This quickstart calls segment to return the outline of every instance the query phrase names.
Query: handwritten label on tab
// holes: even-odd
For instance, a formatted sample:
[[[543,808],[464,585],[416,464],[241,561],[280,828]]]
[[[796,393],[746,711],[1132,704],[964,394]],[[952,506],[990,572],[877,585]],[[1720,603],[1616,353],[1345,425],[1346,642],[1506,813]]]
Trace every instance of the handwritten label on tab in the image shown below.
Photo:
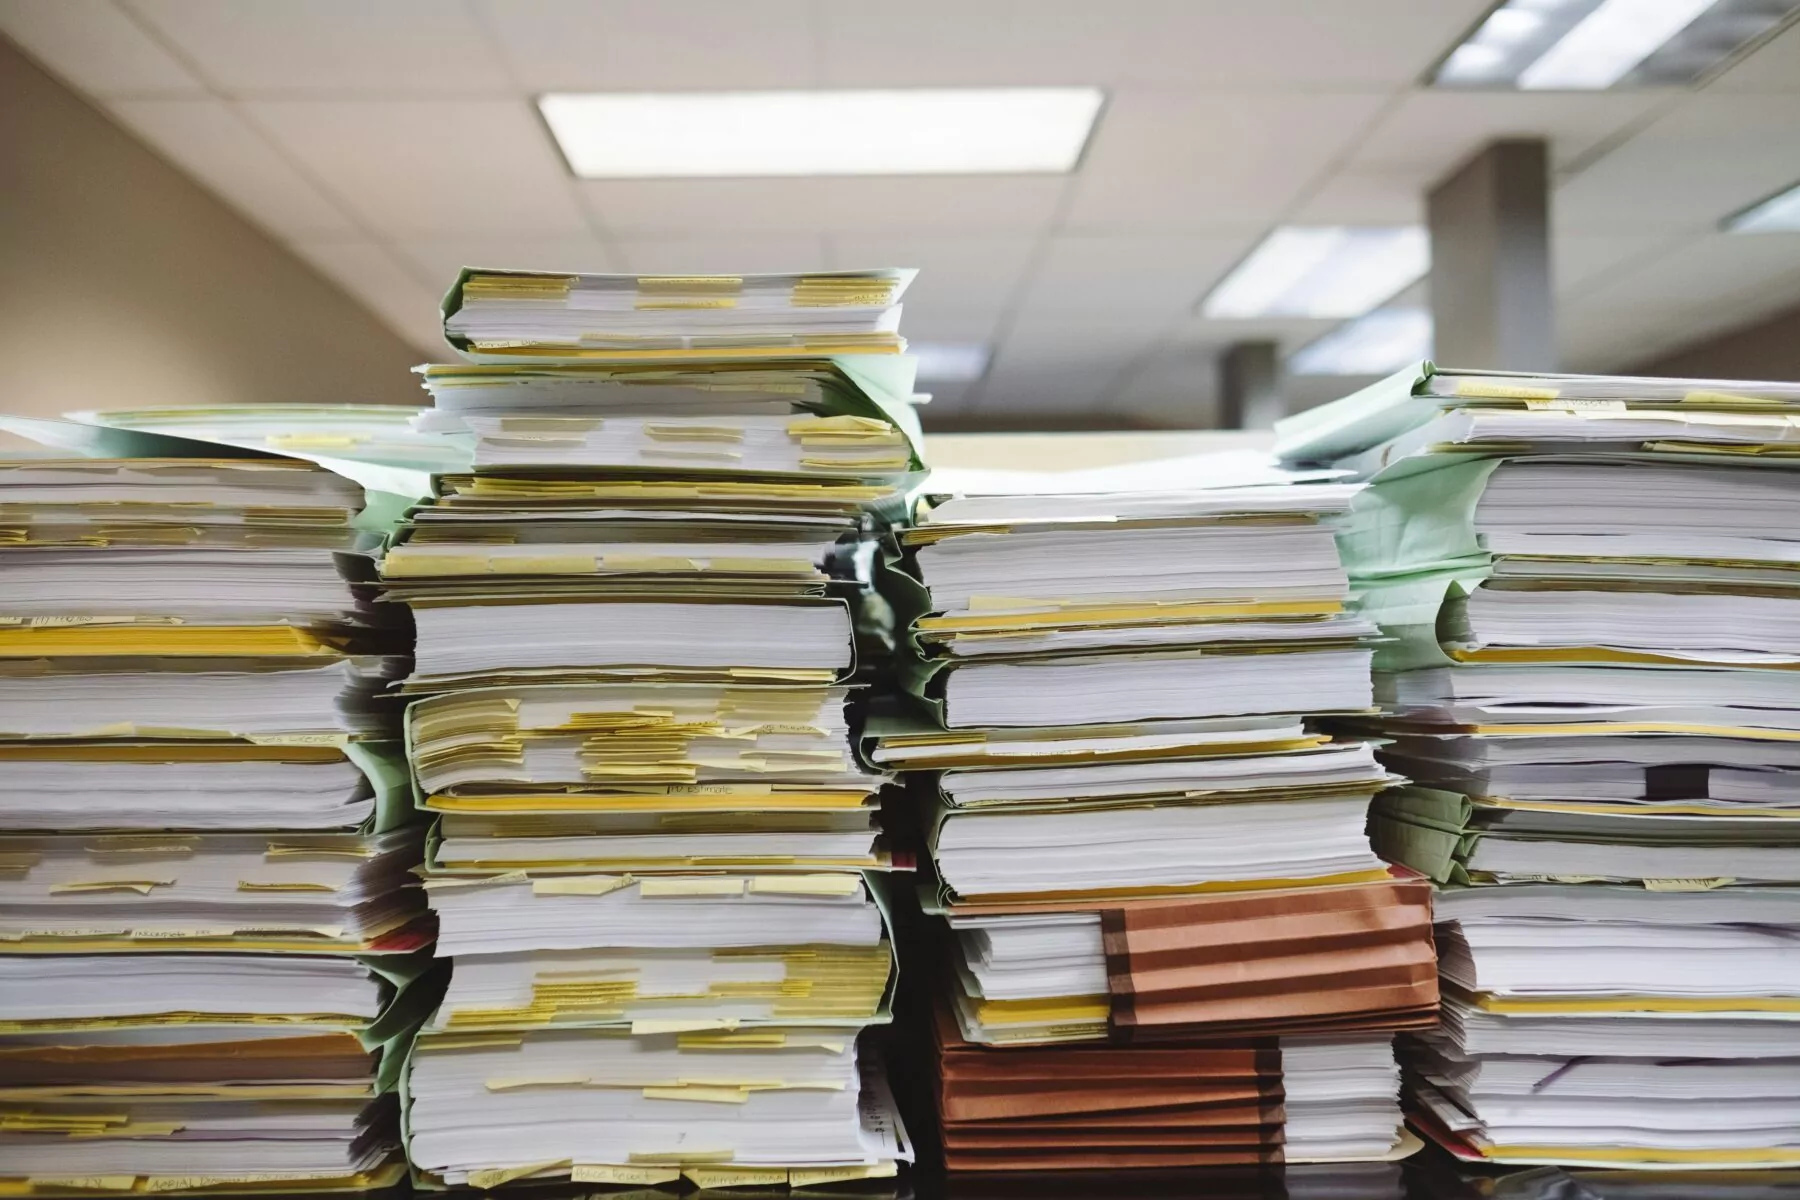
[[[1682,892],[1707,891],[1730,885],[1736,882],[1736,878],[1724,877],[1722,878],[1669,878],[1647,879],[1642,880],[1645,890],[1659,892]]]
[[[782,1185],[789,1181],[789,1173],[786,1169],[737,1167],[723,1168],[696,1167],[684,1170],[683,1175],[698,1187],[703,1189]]]
[[[1455,393],[1456,397],[1529,400],[1555,400],[1559,395],[1559,389],[1552,387],[1535,387],[1491,379],[1458,379]]]
[[[579,1183],[598,1183],[636,1185],[653,1185],[674,1182],[681,1178],[680,1168],[664,1167],[586,1164],[576,1164],[571,1170],[571,1181]]]
[[[1526,399],[1527,408],[1532,411],[1552,411],[1576,413],[1624,413],[1628,411],[1625,401],[1614,399],[1553,399]]]
[[[477,1188],[491,1189],[516,1180],[540,1174],[552,1172],[570,1165],[570,1160],[562,1159],[515,1167],[469,1171],[468,1182]]]

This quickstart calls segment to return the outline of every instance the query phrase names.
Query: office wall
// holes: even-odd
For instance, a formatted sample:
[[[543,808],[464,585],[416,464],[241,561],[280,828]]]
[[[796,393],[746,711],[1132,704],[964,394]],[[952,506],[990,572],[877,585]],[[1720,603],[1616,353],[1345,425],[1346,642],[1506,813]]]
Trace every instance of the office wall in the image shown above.
[[[420,355],[334,284],[130,136],[0,38],[0,411],[38,416],[101,407],[268,402],[419,402],[421,394],[408,369]]]
[[[1629,369],[1634,374],[1697,378],[1728,378],[1800,381],[1800,305],[1698,344],[1691,345]]]

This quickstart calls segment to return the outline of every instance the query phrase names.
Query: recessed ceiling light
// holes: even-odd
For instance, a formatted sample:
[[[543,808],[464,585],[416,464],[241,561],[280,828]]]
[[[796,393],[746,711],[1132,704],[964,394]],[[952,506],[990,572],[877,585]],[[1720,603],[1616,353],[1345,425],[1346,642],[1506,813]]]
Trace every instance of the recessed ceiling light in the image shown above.
[[[907,349],[917,360],[916,379],[922,383],[965,382],[980,378],[986,370],[990,355],[988,347],[978,343],[941,343],[909,341]]]
[[[1422,277],[1429,266],[1429,242],[1423,227],[1283,226],[1270,233],[1202,302],[1201,316],[1218,319],[1283,316],[1335,318],[1358,317]]]
[[[1506,0],[1444,60],[1432,81],[1442,87],[1542,90],[1597,90],[1615,87],[1677,86],[1691,83],[1784,23],[1800,6],[1798,0]]]
[[[1103,92],[1093,87],[925,90],[547,94],[538,98],[539,109],[575,174],[584,178],[1063,173],[1075,168],[1102,103]]]
[[[1288,370],[1296,375],[1386,375],[1431,356],[1433,325],[1430,313],[1421,308],[1397,307],[1374,310],[1327,333],[1289,357]]]
[[[1800,182],[1791,187],[1727,218],[1721,224],[1722,229],[1734,233],[1763,233],[1800,232]]]

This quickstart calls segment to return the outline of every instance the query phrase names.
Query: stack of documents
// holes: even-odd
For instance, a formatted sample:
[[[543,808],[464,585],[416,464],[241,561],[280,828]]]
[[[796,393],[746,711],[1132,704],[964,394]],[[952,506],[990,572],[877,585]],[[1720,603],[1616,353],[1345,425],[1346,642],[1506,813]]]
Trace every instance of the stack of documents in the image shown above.
[[[445,334],[471,361],[420,369],[435,406],[417,418],[419,431],[471,442],[473,468],[444,476],[388,547],[381,568],[384,599],[410,607],[419,634],[405,731],[419,805],[433,815],[427,888],[453,968],[449,995],[418,1042],[408,1083],[409,1154],[426,1179],[488,1187],[517,1178],[587,1182],[803,1185],[889,1176],[911,1155],[862,1026],[888,1020],[894,965],[881,874],[897,864],[878,820],[877,792],[890,777],[857,758],[851,721],[860,704],[853,605],[868,574],[865,531],[899,508],[917,461],[910,362],[894,332],[909,271],[803,276],[653,278],[467,271],[446,300]]]
[[[946,1167],[953,1172],[1075,1171],[1377,1160],[1418,1148],[1400,1131],[1399,1072],[1388,1035],[1332,1039],[1276,1038],[1145,1050],[1096,1046],[1026,1049],[997,1053],[966,1043],[947,1011],[938,1015],[938,1091]]]
[[[205,1190],[237,1185],[304,1194],[385,1186],[402,1177],[397,1083],[409,1036],[430,1009],[429,915],[415,875],[425,839],[412,817],[394,707],[380,693],[405,672],[404,639],[373,601],[362,487],[308,463],[268,458],[17,460],[0,466],[0,1081],[0,1189],[21,1194]],[[181,442],[198,456],[218,449]]]
[[[1364,833],[1371,798],[1392,781],[1368,742],[1321,733],[1316,718],[1370,710],[1368,624],[1345,608],[1349,588],[1328,521],[1348,507],[1353,487],[1279,483],[1182,492],[973,495],[929,499],[887,554],[883,587],[905,628],[904,703],[870,723],[866,751],[874,765],[905,771],[920,798],[938,889],[926,906],[944,918],[945,1004],[939,1035],[945,1127],[953,1164],[993,1170],[1277,1161],[1283,1152],[1280,1115],[1219,1134],[1203,1118],[1164,1120],[1135,1112],[1139,1060],[1180,1077],[1182,1053],[1104,1051],[1053,1044],[1105,1041],[1141,1047],[1248,1035],[1371,1035],[1337,1043],[1380,1060],[1347,1086],[1368,1123],[1319,1138],[1313,1158],[1384,1158],[1401,1146],[1390,1033],[1432,1022],[1437,995],[1427,885],[1414,874],[1390,871]],[[1010,1087],[1008,1073],[1029,1063],[1054,1076],[1097,1081],[1071,1108],[999,1112],[1026,1123],[960,1126],[961,1104]],[[1196,1090],[1169,1104],[1216,1104]],[[1281,1068],[1263,1081],[1280,1097]]]
[[[1370,475],[1341,539],[1363,611],[1390,636],[1377,655],[1380,720],[1360,727],[1388,739],[1382,761],[1414,782],[1379,797],[1370,828],[1378,850],[1436,880],[1445,1021],[1409,1052],[1408,1090],[1416,1124],[1467,1162],[1717,1168],[1800,1165],[1800,975],[1793,952],[1800,920],[1800,385],[1448,372],[1426,365],[1283,424],[1281,453],[1292,461],[1347,465]]]

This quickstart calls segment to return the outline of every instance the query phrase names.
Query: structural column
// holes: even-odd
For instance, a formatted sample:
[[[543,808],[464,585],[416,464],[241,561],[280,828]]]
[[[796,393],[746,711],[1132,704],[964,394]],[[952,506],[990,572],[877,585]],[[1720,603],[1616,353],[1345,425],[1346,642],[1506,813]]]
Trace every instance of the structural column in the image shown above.
[[[1543,140],[1500,140],[1489,145],[1434,186],[1426,198],[1431,254],[1429,286],[1434,329],[1434,360],[1445,366],[1545,372],[1556,368],[1554,307],[1550,272],[1548,147]]]
[[[1232,344],[1219,359],[1219,411],[1218,426],[1223,429],[1268,429],[1285,413],[1285,400],[1281,390],[1278,345],[1273,341],[1246,341]]]

